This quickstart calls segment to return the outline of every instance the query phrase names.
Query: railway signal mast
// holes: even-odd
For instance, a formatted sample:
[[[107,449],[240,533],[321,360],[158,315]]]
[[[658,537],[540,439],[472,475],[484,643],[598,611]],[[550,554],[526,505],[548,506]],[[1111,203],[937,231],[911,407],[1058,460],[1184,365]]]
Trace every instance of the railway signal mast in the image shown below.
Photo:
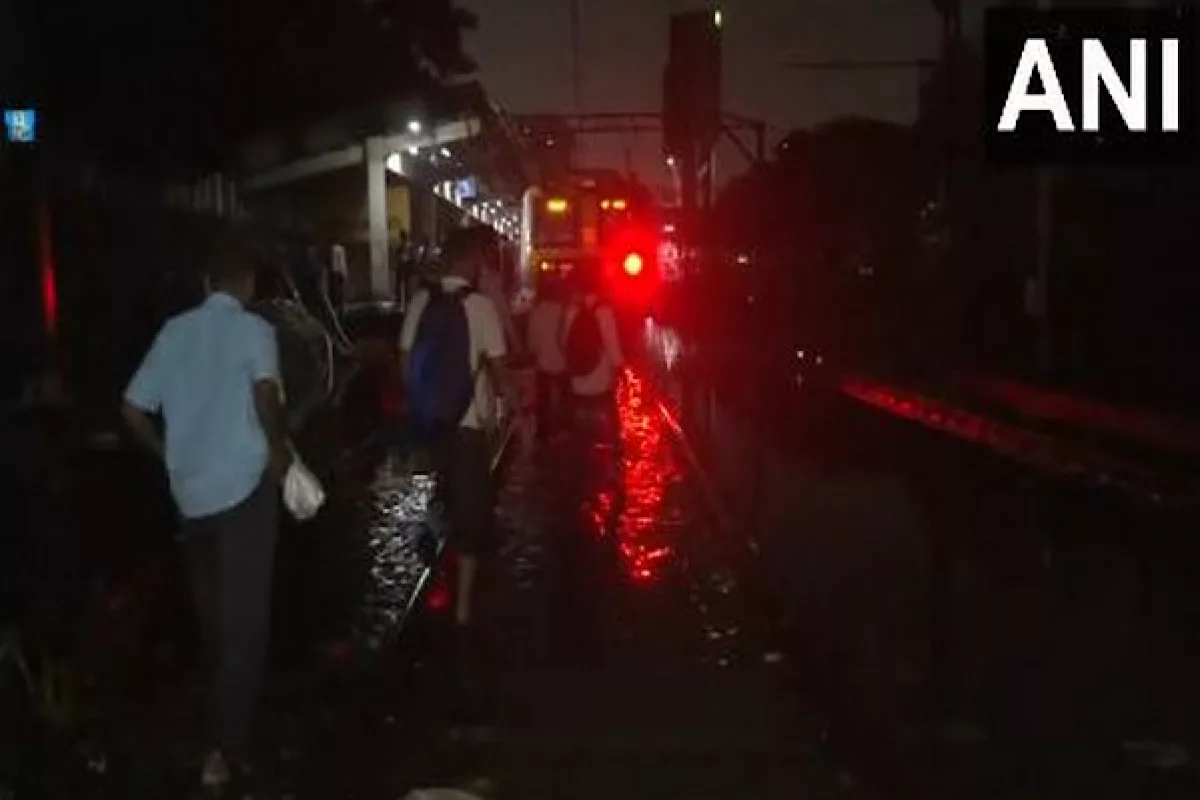
[[[681,233],[685,243],[694,245],[699,211],[711,205],[713,194],[713,148],[723,129],[721,93],[722,59],[721,36],[723,21],[721,9],[712,8],[675,14],[670,18],[668,59],[663,76],[662,130],[665,155],[676,175],[679,188]]]

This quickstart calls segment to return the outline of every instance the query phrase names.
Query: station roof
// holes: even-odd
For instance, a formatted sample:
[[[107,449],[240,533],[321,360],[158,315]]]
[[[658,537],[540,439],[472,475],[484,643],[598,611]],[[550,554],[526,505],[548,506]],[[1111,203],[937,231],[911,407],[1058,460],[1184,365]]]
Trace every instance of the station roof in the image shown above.
[[[244,147],[240,164],[244,187],[250,191],[281,186],[298,180],[364,163],[368,140],[389,156],[399,156],[399,174],[428,186],[472,176],[494,193],[518,198],[529,180],[530,163],[523,137],[511,118],[489,99],[478,81],[445,86],[435,96],[418,101],[384,103],[365,113],[348,113],[289,136],[265,137]]]

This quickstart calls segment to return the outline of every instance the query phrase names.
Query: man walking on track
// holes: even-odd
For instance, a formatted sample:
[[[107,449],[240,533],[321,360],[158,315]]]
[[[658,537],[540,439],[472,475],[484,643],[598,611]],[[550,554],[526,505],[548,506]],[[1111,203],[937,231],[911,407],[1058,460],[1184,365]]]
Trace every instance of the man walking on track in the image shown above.
[[[442,260],[447,272],[440,281],[418,292],[409,304],[403,323],[400,346],[415,432],[434,452],[445,495],[451,533],[451,546],[457,554],[457,583],[454,607],[456,679],[460,702],[467,702],[474,680],[466,672],[477,659],[473,646],[476,639],[474,604],[478,572],[493,543],[494,489],[491,468],[493,452],[491,435],[497,427],[496,390],[502,391],[511,409],[517,409],[516,385],[509,367],[505,332],[500,313],[493,302],[477,289],[483,271],[490,267],[499,253],[496,234],[488,228],[480,226],[455,230],[444,246]],[[473,715],[474,709],[463,707],[461,713]]]
[[[202,304],[166,322],[125,392],[124,417],[134,437],[165,461],[171,490],[182,517],[187,558],[208,666],[213,670],[209,696],[208,752],[201,774],[202,783],[212,790],[226,786],[249,763],[251,722],[263,677],[269,636],[271,586],[276,542],[280,484],[292,461],[284,420],[275,332],[271,325],[245,308],[255,291],[255,262],[246,249],[235,244],[221,247],[209,270],[211,293]],[[161,439],[152,417],[161,413],[166,437]]]
[[[603,297],[601,268],[594,262],[585,262],[577,267],[571,278],[574,298],[564,313],[562,341],[562,350],[565,356],[571,397],[577,423],[585,425],[599,425],[609,433],[615,434],[616,419],[615,390],[624,363],[615,313],[611,304]]]

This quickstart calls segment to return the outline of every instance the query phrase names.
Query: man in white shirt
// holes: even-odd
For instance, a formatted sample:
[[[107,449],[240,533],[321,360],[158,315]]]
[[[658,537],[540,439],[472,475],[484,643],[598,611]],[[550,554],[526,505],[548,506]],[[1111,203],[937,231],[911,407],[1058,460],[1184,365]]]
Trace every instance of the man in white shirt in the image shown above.
[[[561,419],[566,402],[567,379],[565,358],[560,339],[565,308],[562,297],[563,287],[556,278],[544,278],[538,288],[537,298],[529,317],[527,336],[527,347],[537,370],[537,434],[540,439],[544,439]]]
[[[336,242],[331,245],[330,262],[330,280],[329,291],[330,301],[336,313],[342,313],[344,309],[347,282],[349,278],[347,254],[344,246]]]
[[[601,272],[598,263],[587,262],[577,267],[570,278],[574,297],[564,314],[563,334],[560,341],[567,360],[571,403],[576,412],[576,417],[582,420],[598,420],[611,427],[615,425],[615,390],[624,362],[616,317],[611,304],[603,297]],[[577,339],[583,327],[589,324],[584,315],[593,315],[598,336],[594,355],[590,354],[574,364]]]
[[[446,491],[447,511],[452,532],[451,544],[457,555],[457,588],[454,610],[459,670],[466,669],[474,659],[466,651],[477,575],[481,559],[491,547],[495,503],[491,464],[493,454],[488,433],[497,423],[495,388],[502,391],[511,408],[517,409],[515,383],[508,365],[508,351],[501,317],[493,302],[483,293],[471,291],[462,298],[470,338],[470,369],[475,378],[475,395],[453,434],[438,447],[437,460]],[[489,228],[478,226],[454,231],[442,251],[447,274],[441,278],[442,290],[449,294],[477,287],[482,271],[488,268],[496,252],[495,234]],[[431,298],[428,288],[416,292],[405,313],[400,341],[405,379],[411,387],[411,355],[417,339],[421,317]]]

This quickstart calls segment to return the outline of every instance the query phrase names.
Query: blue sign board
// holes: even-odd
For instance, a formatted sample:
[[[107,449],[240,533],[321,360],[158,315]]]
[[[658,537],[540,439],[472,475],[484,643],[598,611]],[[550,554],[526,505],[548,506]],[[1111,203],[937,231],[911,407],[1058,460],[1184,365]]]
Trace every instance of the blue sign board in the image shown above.
[[[457,180],[455,188],[455,196],[462,201],[474,199],[477,195],[477,187],[476,180],[472,177]]]
[[[31,109],[5,109],[4,114],[4,121],[7,141],[14,143],[32,143],[36,141],[36,111]]]

